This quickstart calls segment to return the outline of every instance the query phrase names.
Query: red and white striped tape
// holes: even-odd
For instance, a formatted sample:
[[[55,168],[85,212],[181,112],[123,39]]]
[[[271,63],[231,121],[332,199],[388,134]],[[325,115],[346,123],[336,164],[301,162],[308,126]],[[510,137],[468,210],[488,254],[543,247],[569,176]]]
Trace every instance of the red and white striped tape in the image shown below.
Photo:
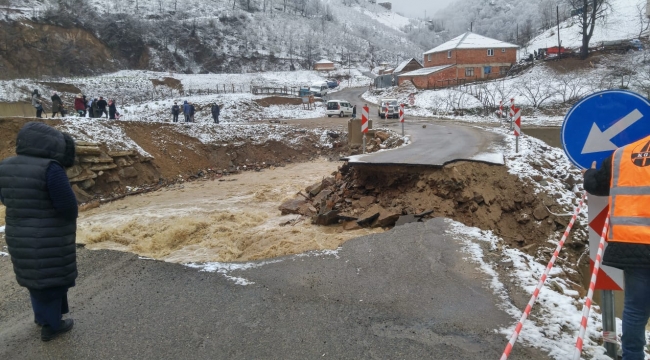
[[[586,192],[584,192],[578,206],[575,211],[551,259],[548,264],[544,273],[541,277],[534,292],[525,309],[500,359],[501,360],[506,360],[509,356],[512,349],[532,308],[546,280],[548,275],[554,264],[575,222],[578,215],[583,207],[584,202],[586,198]]]
[[[573,359],[575,360],[579,360],[582,352],[584,337],[586,330],[589,315],[594,291],[599,270],[601,264],[604,251],[605,239],[606,238],[609,226],[609,215],[606,219],[601,235],[597,254],[592,273],[588,292],[583,309],[579,333],[576,343]]]

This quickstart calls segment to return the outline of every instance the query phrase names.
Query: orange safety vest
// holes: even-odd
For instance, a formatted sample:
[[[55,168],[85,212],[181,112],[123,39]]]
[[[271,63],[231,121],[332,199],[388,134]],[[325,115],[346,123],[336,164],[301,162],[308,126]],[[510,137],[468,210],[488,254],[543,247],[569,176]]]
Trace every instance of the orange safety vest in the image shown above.
[[[609,202],[610,214],[610,227],[608,237],[609,242],[630,243],[650,245],[650,136],[616,150],[612,158],[612,172]]]

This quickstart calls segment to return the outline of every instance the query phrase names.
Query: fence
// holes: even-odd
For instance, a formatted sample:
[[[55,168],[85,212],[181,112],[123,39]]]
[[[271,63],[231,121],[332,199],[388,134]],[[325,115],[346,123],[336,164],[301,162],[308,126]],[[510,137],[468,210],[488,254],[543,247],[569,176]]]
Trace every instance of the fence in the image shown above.
[[[267,94],[268,95],[286,95],[299,96],[299,88],[295,87],[270,87],[253,86],[251,89],[252,94],[259,95]]]

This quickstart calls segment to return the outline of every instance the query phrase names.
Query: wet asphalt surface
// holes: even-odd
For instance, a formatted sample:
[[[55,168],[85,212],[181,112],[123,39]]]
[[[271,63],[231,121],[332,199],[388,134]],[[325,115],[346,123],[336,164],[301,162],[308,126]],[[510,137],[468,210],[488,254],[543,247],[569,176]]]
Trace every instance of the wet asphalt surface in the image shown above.
[[[223,274],[207,272],[177,264],[140,259],[136,255],[107,250],[91,251],[82,248],[78,250],[79,279],[69,293],[71,316],[76,322],[72,331],[47,344],[39,340],[40,329],[34,324],[27,290],[16,285],[9,257],[0,257],[0,359],[331,359],[498,359],[506,344],[507,338],[494,330],[516,322],[497,307],[498,300],[487,287],[487,279],[466,260],[460,244],[445,232],[448,226],[444,219],[434,219],[424,223],[406,224],[385,233],[355,239],[347,242],[337,254],[282,257],[271,263],[256,263],[259,267],[229,272],[228,276],[244,278],[253,284],[239,285]],[[517,344],[510,359],[548,359],[542,352]]]

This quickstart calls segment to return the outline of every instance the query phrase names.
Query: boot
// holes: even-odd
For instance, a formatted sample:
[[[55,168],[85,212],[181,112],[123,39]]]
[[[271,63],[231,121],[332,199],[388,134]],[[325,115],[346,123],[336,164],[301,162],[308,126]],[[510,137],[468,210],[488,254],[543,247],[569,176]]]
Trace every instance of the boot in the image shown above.
[[[48,325],[43,325],[41,332],[41,341],[49,341],[55,339],[59,335],[63,333],[67,332],[71,330],[74,324],[73,319],[67,319],[65,320],[61,320],[61,324],[58,330],[54,330]]]

